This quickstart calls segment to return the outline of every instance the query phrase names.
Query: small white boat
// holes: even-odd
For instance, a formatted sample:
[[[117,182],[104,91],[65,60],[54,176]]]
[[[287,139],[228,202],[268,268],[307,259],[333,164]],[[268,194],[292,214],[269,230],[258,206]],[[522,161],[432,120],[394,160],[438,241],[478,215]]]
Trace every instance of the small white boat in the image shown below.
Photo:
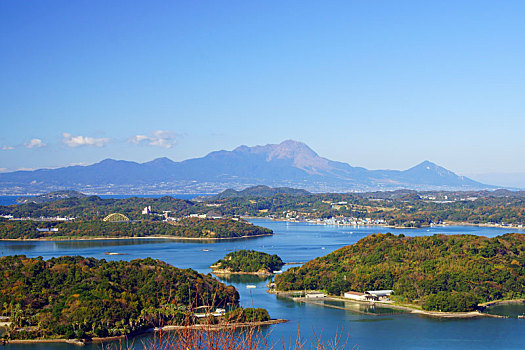
[[[245,288],[252,289],[256,288],[256,285],[252,285],[250,284],[245,286],[247,287]]]

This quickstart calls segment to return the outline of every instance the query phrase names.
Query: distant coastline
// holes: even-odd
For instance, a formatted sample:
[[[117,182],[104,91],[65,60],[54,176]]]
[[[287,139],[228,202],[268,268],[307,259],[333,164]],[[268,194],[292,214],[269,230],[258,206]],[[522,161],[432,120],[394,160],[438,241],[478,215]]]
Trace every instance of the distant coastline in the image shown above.
[[[339,224],[330,224],[323,222],[319,220],[300,220],[296,219],[276,218],[267,217],[247,216],[241,217],[246,220],[266,220],[286,222],[294,223],[308,223],[316,225],[331,226],[338,226],[361,227],[381,227],[385,228],[406,229],[418,229],[436,227],[459,226],[487,227],[496,228],[510,229],[517,230],[525,230],[525,227],[516,227],[498,224],[493,224],[483,223],[477,224],[465,222],[456,222],[448,221],[442,224],[434,224],[429,226],[413,227],[398,226],[394,225],[380,224],[351,224],[345,223]]]

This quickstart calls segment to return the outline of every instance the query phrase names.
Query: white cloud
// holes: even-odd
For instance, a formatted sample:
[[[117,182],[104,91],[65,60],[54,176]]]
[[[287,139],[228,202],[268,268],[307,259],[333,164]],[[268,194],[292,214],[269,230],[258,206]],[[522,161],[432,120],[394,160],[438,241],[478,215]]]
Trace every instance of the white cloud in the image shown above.
[[[41,141],[43,140],[36,138],[34,138],[30,140],[30,142],[25,144],[25,147],[29,149],[34,148],[40,148],[46,146],[46,144]]]
[[[82,135],[75,136],[69,133],[62,133],[63,137],[62,142],[70,147],[91,146],[102,147],[111,140],[108,138],[95,138],[87,136],[80,136]]]
[[[12,146],[3,145],[1,148],[3,150],[12,150],[15,148]]]
[[[132,143],[139,144],[141,142],[149,139],[149,137],[145,135],[136,135],[132,137],[131,137],[128,141]]]
[[[176,145],[175,135],[172,131],[164,130],[157,130],[150,136],[143,135],[139,134],[132,137],[127,141],[135,144],[139,144],[145,142],[149,145],[163,148],[168,149]]]

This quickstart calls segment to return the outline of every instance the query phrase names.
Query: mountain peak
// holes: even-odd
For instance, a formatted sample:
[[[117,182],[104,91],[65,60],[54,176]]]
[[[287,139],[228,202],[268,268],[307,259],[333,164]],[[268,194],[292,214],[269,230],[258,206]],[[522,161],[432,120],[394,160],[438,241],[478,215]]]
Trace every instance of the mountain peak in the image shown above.
[[[166,157],[159,157],[143,164],[153,165],[158,166],[167,166],[172,165],[176,162],[174,162],[170,159]]]
[[[428,160],[425,160],[417,165],[409,169],[409,170],[414,169],[424,169],[429,170],[442,168],[442,167]]]
[[[233,152],[238,153],[248,153],[265,155],[267,162],[276,159],[289,159],[294,160],[300,158],[319,158],[319,156],[308,146],[304,143],[293,140],[286,140],[278,144],[269,144],[262,146],[259,145],[250,147],[245,145],[240,146],[234,149]]]
[[[318,157],[317,153],[313,151],[310,147],[305,144],[304,143],[292,140],[287,140],[275,145],[271,145],[273,149],[268,156],[268,160],[275,159],[296,159],[300,157],[307,158],[314,158]]]

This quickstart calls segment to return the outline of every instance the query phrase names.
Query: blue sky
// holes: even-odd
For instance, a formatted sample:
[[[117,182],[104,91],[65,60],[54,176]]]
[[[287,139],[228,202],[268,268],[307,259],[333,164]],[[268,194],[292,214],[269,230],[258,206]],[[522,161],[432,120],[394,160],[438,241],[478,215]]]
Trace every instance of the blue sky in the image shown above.
[[[427,159],[465,175],[490,173],[525,174],[525,63],[525,3],[521,1],[194,1],[4,1],[0,2],[0,117],[0,167],[4,171],[25,168],[54,167],[80,163],[88,164],[107,158],[147,161],[164,155],[176,161],[199,156],[218,149],[232,149],[241,144],[251,145],[273,143],[293,139],[305,142],[324,157],[370,168],[405,169]]]

